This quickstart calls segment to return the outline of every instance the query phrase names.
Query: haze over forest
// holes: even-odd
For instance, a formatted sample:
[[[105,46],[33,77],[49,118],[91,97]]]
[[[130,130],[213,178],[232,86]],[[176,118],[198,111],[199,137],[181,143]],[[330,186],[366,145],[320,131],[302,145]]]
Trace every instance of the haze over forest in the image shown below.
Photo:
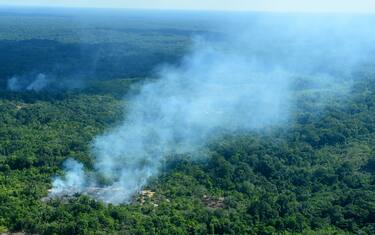
[[[109,1],[102,10],[103,1],[79,1],[71,2],[15,1],[11,3],[0,0],[0,83],[0,233],[53,234],[351,234],[375,234],[375,47],[375,16],[371,13],[373,5],[368,1],[344,1],[340,4],[306,1],[294,5],[292,0],[279,4],[269,0],[262,4],[255,1],[214,2],[156,1]],[[108,9],[115,6],[138,9]]]

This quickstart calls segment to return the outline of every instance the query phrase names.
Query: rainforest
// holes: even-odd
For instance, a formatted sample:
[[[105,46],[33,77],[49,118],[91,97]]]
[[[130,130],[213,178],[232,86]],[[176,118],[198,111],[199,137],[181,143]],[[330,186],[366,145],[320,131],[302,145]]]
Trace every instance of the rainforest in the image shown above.
[[[286,234],[375,234],[375,33],[373,29],[375,17],[369,14],[287,13],[139,10],[73,9],[0,7],[0,234]]]

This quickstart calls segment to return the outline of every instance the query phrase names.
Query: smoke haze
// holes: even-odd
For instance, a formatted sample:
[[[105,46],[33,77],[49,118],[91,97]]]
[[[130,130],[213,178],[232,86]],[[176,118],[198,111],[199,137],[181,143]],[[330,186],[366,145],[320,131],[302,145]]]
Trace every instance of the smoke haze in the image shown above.
[[[51,75],[47,75],[43,73],[37,74],[31,74],[20,76],[14,76],[7,80],[7,90],[15,92],[32,91],[37,92],[48,91],[65,90],[80,89],[85,86],[84,82],[80,77],[72,78],[58,79]]]
[[[129,202],[134,194],[145,186],[150,178],[158,175],[167,156],[178,154],[196,154],[206,143],[216,139],[218,132],[260,131],[267,127],[282,126],[287,123],[293,112],[294,102],[292,86],[301,77],[316,77],[316,83],[331,84],[343,79],[352,79],[351,73],[366,61],[374,48],[374,36],[371,32],[371,23],[367,20],[347,20],[343,22],[341,18],[333,20],[331,16],[288,17],[284,16],[272,17],[257,18],[246,26],[227,29],[227,38],[219,41],[209,41],[202,38],[196,38],[190,52],[181,62],[179,66],[165,66],[161,68],[156,81],[144,85],[139,94],[130,100],[131,105],[122,124],[94,139],[92,146],[92,155],[94,159],[94,172],[85,171],[82,164],[69,159],[66,164],[66,175],[54,180],[51,196],[72,195],[77,192],[92,195],[92,189],[96,188],[100,191],[94,195],[98,199],[115,204]],[[106,180],[107,184],[98,183],[98,176]]]
[[[52,79],[48,79],[46,75],[41,73],[35,76],[25,76],[21,77],[17,76],[14,76],[8,80],[7,87],[8,90],[13,91],[23,91],[25,90],[30,91],[34,91],[38,92],[41,91],[47,87],[52,81]]]

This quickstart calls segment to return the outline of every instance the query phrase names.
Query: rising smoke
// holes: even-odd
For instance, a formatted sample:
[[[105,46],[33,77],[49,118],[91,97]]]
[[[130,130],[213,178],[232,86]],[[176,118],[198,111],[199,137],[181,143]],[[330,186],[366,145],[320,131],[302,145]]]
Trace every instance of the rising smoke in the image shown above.
[[[7,91],[20,92],[31,91],[36,92],[51,91],[68,90],[81,89],[85,87],[84,81],[79,77],[66,77],[59,79],[53,75],[41,73],[35,74],[33,73],[20,76],[16,75],[7,80]]]
[[[176,154],[195,154],[207,143],[215,139],[217,132],[258,131],[266,127],[282,125],[288,121],[293,109],[293,97],[292,84],[300,77],[306,76],[324,78],[328,82],[335,81],[341,77],[350,78],[351,72],[365,60],[373,47],[374,38],[369,33],[369,21],[350,22],[339,20],[332,21],[329,15],[324,20],[313,21],[314,17],[291,17],[271,18],[267,17],[254,19],[254,23],[240,29],[228,30],[227,39],[215,42],[197,38],[190,53],[184,58],[179,66],[164,66],[159,73],[159,79],[144,86],[138,95],[131,99],[131,106],[122,124],[95,139],[93,143],[92,154],[94,158],[94,172],[85,172],[83,165],[71,159],[66,164],[66,175],[54,180],[51,196],[71,195],[75,193],[82,193],[91,195],[90,190],[97,189],[96,198],[112,203],[127,203],[137,191],[142,189],[150,178],[158,175],[166,157]],[[94,175],[98,175],[108,182],[104,185],[100,184]]]
[[[31,75],[32,76],[25,76],[19,77],[21,76],[14,76],[8,80],[7,87],[8,90],[17,92],[20,91],[34,91],[38,92],[43,90],[47,88],[53,81],[53,79],[47,78],[46,74],[40,73],[35,76]]]

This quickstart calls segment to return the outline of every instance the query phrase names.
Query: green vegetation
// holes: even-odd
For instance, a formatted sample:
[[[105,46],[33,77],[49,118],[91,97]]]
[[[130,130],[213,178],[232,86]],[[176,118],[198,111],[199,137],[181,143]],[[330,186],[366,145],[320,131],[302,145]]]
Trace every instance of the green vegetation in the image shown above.
[[[69,158],[75,158],[91,168],[90,143],[94,137],[114,125],[125,115],[127,102],[122,99],[127,93],[136,91],[143,78],[126,78],[107,81],[103,79],[90,80],[79,90],[44,92],[10,92],[1,87],[0,96],[0,232],[26,232],[32,234],[325,234],[375,234],[375,71],[368,69],[357,74],[350,93],[341,99],[333,99],[321,108],[310,96],[313,91],[303,89],[299,91],[296,114],[286,128],[271,128],[265,133],[244,133],[236,135],[225,135],[212,142],[205,150],[210,154],[201,161],[187,156],[169,159],[163,174],[150,182],[146,191],[141,195],[136,196],[133,203],[121,205],[107,205],[83,195],[63,199],[43,200],[51,186],[51,179],[62,172],[62,162]],[[40,48],[49,45],[45,52],[48,57],[35,59],[34,63],[48,64],[56,51],[70,51],[60,57],[75,58],[71,54],[71,44],[65,44],[60,48],[57,41],[23,41],[35,38],[30,32],[15,32],[5,37],[8,41],[0,41],[0,79],[5,86],[6,78],[16,71],[28,72],[28,68],[20,68],[19,60],[26,62],[35,58],[32,52],[23,51],[25,58],[15,52],[21,44],[40,53]],[[8,66],[3,66],[4,54],[13,50],[15,60],[6,60]],[[10,17],[7,22],[0,20],[0,28],[14,23]],[[27,24],[28,17],[22,16],[19,22]],[[57,20],[54,24],[70,28]],[[127,75],[121,71],[113,76]],[[137,77],[143,74],[133,72]],[[316,112],[317,108],[323,112]]]
[[[77,78],[77,74],[86,78],[110,79],[125,76],[142,76],[150,74],[160,64],[174,62],[183,55],[191,41],[191,36],[196,34],[205,35],[218,35],[216,31],[207,31],[208,20],[193,14],[186,17],[161,13],[148,13],[145,18],[143,12],[102,12],[48,9],[44,10],[37,9],[33,14],[31,10],[4,10],[3,14],[0,10],[0,60],[0,81],[7,77],[26,74],[33,72],[51,73],[55,76],[72,77]]]
[[[373,79],[356,82],[350,97],[338,103],[331,102],[320,115],[308,110],[299,112],[290,128],[272,130],[267,134],[243,134],[234,136],[228,135],[212,143],[209,147],[210,157],[203,162],[186,158],[171,160],[164,174],[148,185],[155,195],[139,198],[129,205],[104,205],[85,196],[49,201],[42,201],[51,185],[51,177],[60,172],[62,161],[72,156],[90,167],[91,162],[89,155],[90,142],[94,136],[112,125],[121,118],[122,103],[119,98],[109,95],[97,88],[89,94],[64,93],[60,99],[23,101],[21,97],[1,101],[0,184],[0,225],[2,230],[21,231],[44,234],[106,234],[110,233],[137,234],[254,234],[294,233],[313,234],[373,234],[375,230],[375,167],[375,105],[375,84]],[[309,105],[304,98],[299,105],[301,109]],[[43,96],[40,92],[34,96]]]

